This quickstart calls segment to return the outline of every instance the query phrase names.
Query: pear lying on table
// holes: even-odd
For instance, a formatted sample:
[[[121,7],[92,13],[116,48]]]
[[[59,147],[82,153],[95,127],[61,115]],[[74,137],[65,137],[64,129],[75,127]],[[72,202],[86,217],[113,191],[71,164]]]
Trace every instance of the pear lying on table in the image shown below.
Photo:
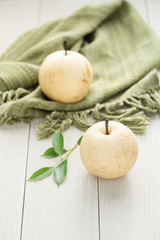
[[[80,153],[81,159],[84,165],[89,172],[96,176],[106,179],[112,179],[121,177],[128,173],[130,169],[134,166],[138,155],[138,143],[136,138],[133,132],[127,127],[120,123],[113,121],[109,121],[108,130],[108,134],[106,134],[105,121],[101,121],[91,126],[85,133],[82,139],[80,147]]]
[[[65,51],[56,51],[46,57],[40,68],[39,77],[39,81],[42,92],[49,98],[53,100],[59,101],[65,103],[72,103],[77,102],[83,99],[87,94],[90,88],[92,80],[92,69],[90,64],[88,60],[81,54],[77,52],[71,51],[67,51],[65,55]]]

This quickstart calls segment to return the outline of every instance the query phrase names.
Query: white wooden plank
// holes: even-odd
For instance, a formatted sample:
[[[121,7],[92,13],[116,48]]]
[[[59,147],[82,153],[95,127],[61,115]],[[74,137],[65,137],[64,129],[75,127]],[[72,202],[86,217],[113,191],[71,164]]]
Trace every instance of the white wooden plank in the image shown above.
[[[87,173],[82,166],[79,157],[79,153],[76,152],[72,154],[69,163],[69,167],[70,171],[64,184],[58,190],[51,177],[46,179],[39,183],[27,183],[25,205],[22,239],[49,239],[53,237],[58,240],[61,239],[98,239],[98,226],[97,205],[96,178]],[[152,197],[148,193],[147,185],[146,181],[152,177],[146,174],[143,180],[137,177],[141,174],[136,173],[136,176],[132,176],[136,170],[137,164],[134,170],[127,177],[114,181],[112,185],[109,181],[100,180],[100,199],[101,221],[101,239],[106,239],[106,235],[110,240],[118,239],[138,239],[147,239],[147,234],[153,235],[152,229],[148,227],[150,217],[153,226],[154,222],[152,215],[151,206]],[[39,121],[35,121],[32,125],[30,149],[29,156],[28,177],[39,167],[50,165],[50,160],[41,160],[39,156],[50,145],[51,139],[40,141],[35,141],[36,131],[35,127]],[[62,8],[61,1],[58,6],[50,1],[42,1],[42,14],[41,23],[61,16],[68,15],[70,10],[65,10],[68,8]],[[68,146],[80,136],[80,132],[70,127],[65,133],[66,142]],[[143,164],[139,161],[144,167],[146,163],[144,156],[148,156],[148,152],[142,154],[143,160]],[[140,136],[140,141],[142,141],[142,145],[141,149],[145,152],[143,140],[147,139]],[[72,11],[79,7],[76,3],[72,3],[75,7]],[[140,224],[143,224],[142,228],[144,232],[140,233]],[[145,233],[145,226],[149,228]],[[68,0],[66,6],[70,6]],[[158,185],[154,179],[152,182]],[[151,210],[146,209],[148,205]],[[140,188],[137,187],[140,181]],[[147,163],[150,164],[149,157]],[[79,160],[78,164],[74,160]],[[128,233],[123,234],[123,230]],[[159,220],[157,213],[156,219]],[[142,4],[137,3],[139,7]],[[145,190],[142,189],[145,184]],[[145,223],[143,218],[147,219]],[[154,214],[155,208],[152,209]],[[128,220],[130,216],[132,220]],[[139,166],[139,171],[142,171]],[[141,13],[141,6],[139,10]],[[72,140],[70,136],[74,137]],[[147,166],[146,171],[149,170]],[[144,7],[143,14],[145,13]],[[121,217],[124,213],[124,217]],[[151,187],[150,184],[149,192]],[[135,179],[133,183],[133,178]]]
[[[54,182],[52,176],[40,182],[33,183],[27,182],[26,193],[23,226],[22,239],[50,239],[54,237],[57,240],[64,239],[62,240],[75,239],[94,239],[92,240],[98,239],[99,232],[98,228],[97,179],[87,173],[82,165],[79,153],[79,149],[76,149],[69,158],[68,169],[68,175],[66,181],[58,188]],[[36,126],[39,122],[39,120],[35,120],[32,124],[31,131],[31,138],[28,162],[28,177],[38,168],[45,166],[50,166],[54,161],[41,159],[40,156],[47,148],[51,146],[51,138],[38,141],[36,139]],[[80,2],[76,1],[61,1],[55,2],[47,0],[48,1],[42,1],[41,5],[42,9],[40,19],[41,24],[49,20],[52,20],[58,17],[62,17],[69,14],[76,9],[85,4],[85,1]],[[77,140],[82,133],[82,132],[72,127],[64,132],[66,148],[72,146]]]
[[[38,0],[33,0],[32,2],[30,1],[0,1],[0,29],[1,33],[0,42],[0,54],[2,54],[5,49],[10,46],[11,43],[19,36],[25,31],[29,30],[30,28],[34,28],[37,24],[37,14],[38,4],[39,4]]]
[[[39,182],[27,182],[23,225],[22,240],[34,239],[45,240],[43,239],[69,240],[67,239],[74,240],[86,240],[90,239],[94,240],[98,240],[98,220],[97,191],[96,178],[88,174],[82,165],[79,154],[79,150],[77,147],[69,158],[68,165],[68,173],[65,182],[58,188],[54,181],[52,176],[49,177]],[[30,177],[33,172],[42,167],[47,166],[52,166],[55,160],[48,159],[44,159],[40,157],[47,148],[51,147],[51,136],[50,138],[38,141],[36,139],[36,126],[40,123],[37,119],[32,124],[28,163],[28,177]],[[68,130],[64,131],[65,148],[71,148],[82,134],[82,132],[71,126]]]
[[[149,17],[148,15],[149,19],[149,22],[151,26],[158,35],[160,38],[160,23],[159,25],[160,19],[159,13],[160,11],[160,1],[154,0],[150,1],[152,0],[148,0],[146,3],[148,13]]]
[[[7,125],[1,125],[0,129],[0,185],[1,194],[0,195],[0,239],[10,240],[11,239],[20,239],[21,223],[22,215],[23,199],[26,165],[27,149],[28,143],[29,125],[21,123],[22,124],[16,124],[11,126]],[[14,1],[10,2],[6,1],[2,1],[0,4],[0,29],[1,33],[0,42],[0,53],[2,53],[10,44],[17,37],[24,31],[32,27],[36,26],[37,22],[37,3],[35,2],[30,3],[26,2]]]
[[[85,0],[81,1],[75,0],[77,1],[71,0],[66,1],[64,0],[58,0],[57,2],[50,0],[42,0],[41,7],[42,5],[41,12],[41,19],[40,23],[41,23],[52,20],[59,18],[68,16],[70,14],[86,4],[89,3],[93,2],[93,0]]]
[[[0,126],[0,170],[0,192],[1,190],[0,197],[0,239],[10,240],[11,239],[19,239],[21,226],[22,209],[23,199],[24,185],[24,181],[26,162],[27,147],[28,135],[28,129],[29,131],[28,125],[21,124],[17,124],[13,126],[3,125],[5,126]]]
[[[156,134],[160,131],[159,116],[155,116],[153,120],[146,133],[146,134],[137,136],[139,143],[139,156],[136,164],[129,174],[122,178],[115,180],[100,180],[100,205],[101,227],[101,239],[110,239],[115,240],[119,239],[128,240],[140,240],[149,239],[160,240],[160,235],[159,223],[160,221],[160,206],[159,202],[160,196],[160,173],[159,175],[160,163],[159,159],[160,151],[159,145],[160,139],[160,135]]]
[[[160,204],[159,206],[160,191],[159,187],[160,181],[160,176],[159,171],[160,167],[160,163],[159,159],[160,151],[159,147],[160,137],[157,133],[160,131],[159,116],[154,116],[149,127],[144,135],[137,135],[139,143],[139,156],[136,164],[132,171],[125,177],[115,180],[99,180],[100,184],[99,188],[100,194],[100,208],[101,240],[109,239],[114,240],[120,239],[127,240],[137,240],[152,239],[156,240],[160,239],[160,231],[159,227],[160,217]],[[147,20],[146,6],[144,1],[130,1],[137,9],[145,20]],[[154,5],[153,1],[149,1]]]

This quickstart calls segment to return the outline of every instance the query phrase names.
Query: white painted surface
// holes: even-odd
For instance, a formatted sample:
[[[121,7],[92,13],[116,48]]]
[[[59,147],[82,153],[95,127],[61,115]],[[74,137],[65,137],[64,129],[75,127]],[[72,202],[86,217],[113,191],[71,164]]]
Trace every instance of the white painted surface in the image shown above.
[[[86,240],[91,239],[95,240],[98,239],[98,218],[97,191],[96,178],[90,175],[84,169],[81,162],[79,154],[79,147],[70,156],[68,162],[68,174],[65,182],[58,188],[54,181],[52,176],[40,182],[27,182],[24,213],[23,232],[22,239],[26,240],[31,239],[36,239],[40,240],[47,239],[52,239],[53,235],[55,239],[72,240]],[[28,164],[28,178],[36,170],[44,166],[51,166],[54,164],[55,160],[40,158],[40,157],[47,148],[51,147],[51,138],[39,141],[36,140],[36,127],[39,121],[35,120],[32,124],[30,140]],[[64,132],[65,148],[70,149],[76,142],[82,134],[82,132],[72,127]]]
[[[11,239],[15,240],[20,238],[21,226],[22,214],[24,191],[24,187],[26,167],[27,151],[28,143],[29,125],[21,123],[22,124],[8,125],[0,125],[0,239],[8,240]],[[37,12],[38,5],[37,1],[33,2],[7,1],[0,1],[0,53],[2,53],[5,49],[7,47],[23,32],[37,25],[37,18],[38,10]]]
[[[38,13],[39,9],[38,7],[39,3],[38,0],[28,1],[17,1],[11,0],[13,1],[0,1],[0,50],[0,54],[4,52],[16,38],[20,36],[23,32],[28,30],[37,26]]]
[[[23,201],[24,189],[25,173],[26,165],[27,147],[28,141],[28,132],[29,126],[22,124],[18,124],[14,126],[10,126],[6,125],[4,126],[0,126],[0,239],[7,239],[5,240],[14,239],[19,239],[21,226],[22,212]]]
[[[36,137],[36,126],[43,120],[34,120],[31,125],[31,129],[29,132],[29,125],[21,124],[0,126],[0,188],[1,192],[0,197],[0,239],[11,240],[27,239],[40,240],[46,240],[50,239],[63,240],[81,239],[86,240],[90,239],[95,240],[99,240],[99,230],[101,240],[129,240],[160,240],[160,230],[159,226],[160,218],[160,206],[159,202],[160,196],[160,163],[159,159],[160,153],[160,148],[159,146],[160,138],[158,133],[160,132],[159,116],[154,116],[145,135],[137,135],[140,147],[140,151],[138,160],[133,170],[125,177],[120,179],[107,181],[98,179],[99,184],[97,187],[97,179],[89,174],[81,164],[78,147],[69,158],[68,173],[66,180],[59,189],[54,182],[51,176],[39,182],[28,182],[24,184],[26,171],[27,173],[27,178],[36,170],[44,166],[51,166],[54,161],[41,158],[40,156],[47,148],[51,146],[51,138],[38,141]],[[63,0],[56,1],[46,0],[22,1],[18,0],[6,1],[0,0],[0,28],[1,32],[0,43],[0,54],[10,45],[12,41],[24,31],[46,21],[67,15],[87,3],[92,2],[91,0],[75,1],[71,0],[67,1]],[[150,24],[159,35],[160,29],[159,25],[160,19],[159,13],[160,9],[160,5],[158,0],[131,0],[132,4],[136,7],[144,19],[149,20]],[[72,126],[64,132],[66,148],[70,148],[83,133]],[[98,220],[98,196],[99,198],[100,224]],[[93,2],[103,2],[100,0],[94,0]]]
[[[149,22],[150,26],[152,26],[153,29],[158,35],[160,38],[160,23],[159,25],[160,19],[159,11],[160,9],[160,1],[156,0],[152,1],[153,0],[149,0],[147,3],[148,17]]]
[[[160,230],[159,226],[160,220],[160,203],[159,205],[160,193],[159,189],[160,181],[160,173],[159,175],[160,163],[159,159],[160,153],[160,135],[158,134],[160,131],[160,120],[159,116],[154,116],[150,125],[144,135],[137,135],[139,146],[139,156],[136,164],[132,171],[128,175],[123,178],[109,181],[99,180],[100,185],[99,187],[100,209],[100,228],[101,240],[109,239],[114,240],[120,239],[127,240],[127,239],[134,240],[160,240]],[[145,20],[152,19],[152,15],[149,11],[147,3],[142,4],[142,1],[132,1],[132,2],[138,10]],[[153,11],[154,2],[157,7],[157,1],[151,1],[150,2]],[[154,19],[160,18],[157,14]],[[158,13],[158,9],[153,12]],[[146,14],[144,15],[145,10]]]
[[[120,179],[108,181],[100,180],[100,204],[101,240],[110,239],[115,240],[119,239],[128,240],[126,239],[135,240],[148,240],[152,239],[156,240],[160,240],[160,230],[159,226],[160,218],[160,203],[159,205],[160,193],[159,189],[160,181],[160,176],[159,171],[160,167],[160,163],[159,159],[160,151],[159,145],[160,141],[160,135],[156,134],[160,132],[159,116],[155,116],[145,135],[138,135],[139,149],[139,156],[135,166],[128,175]]]

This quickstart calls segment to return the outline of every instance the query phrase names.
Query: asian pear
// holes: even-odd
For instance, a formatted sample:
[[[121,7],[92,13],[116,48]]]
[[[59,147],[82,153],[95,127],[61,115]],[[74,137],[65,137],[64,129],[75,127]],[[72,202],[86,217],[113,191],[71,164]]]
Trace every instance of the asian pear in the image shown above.
[[[85,97],[89,91],[92,80],[92,69],[91,65],[87,59],[81,54],[77,52],[71,51],[67,51],[67,49],[63,50],[57,51],[52,53],[46,57],[42,64],[40,68],[39,75],[39,83],[42,91],[46,96],[52,100],[54,100],[65,103],[73,103],[81,101]]]
[[[127,127],[119,122],[113,121],[109,121],[105,120],[107,121],[102,121],[94,124],[86,131],[82,139],[80,146],[80,153],[81,159],[84,165],[89,172],[98,177],[106,179],[113,179],[121,177],[128,173],[134,165],[137,159],[138,153],[138,143],[136,137],[132,131]]]

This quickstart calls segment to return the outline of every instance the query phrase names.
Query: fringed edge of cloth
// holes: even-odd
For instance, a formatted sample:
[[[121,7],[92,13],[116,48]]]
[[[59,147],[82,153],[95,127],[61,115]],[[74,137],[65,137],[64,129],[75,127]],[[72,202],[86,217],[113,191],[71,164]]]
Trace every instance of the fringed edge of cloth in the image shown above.
[[[88,127],[89,127],[94,123],[99,121],[103,121],[105,119],[114,120],[119,122],[125,125],[131,129],[135,133],[143,133],[148,125],[150,121],[150,116],[157,113],[160,114],[160,88],[156,89],[151,89],[145,93],[139,94],[133,94],[129,97],[124,100],[114,101],[116,102],[110,103],[96,104],[95,107],[90,109],[76,112],[54,111],[49,115],[46,116],[46,121],[38,126],[38,137],[39,139],[47,137],[53,133],[57,130],[62,131],[67,128],[72,124],[81,130],[86,131]],[[94,121],[89,121],[90,117],[91,116]]]

